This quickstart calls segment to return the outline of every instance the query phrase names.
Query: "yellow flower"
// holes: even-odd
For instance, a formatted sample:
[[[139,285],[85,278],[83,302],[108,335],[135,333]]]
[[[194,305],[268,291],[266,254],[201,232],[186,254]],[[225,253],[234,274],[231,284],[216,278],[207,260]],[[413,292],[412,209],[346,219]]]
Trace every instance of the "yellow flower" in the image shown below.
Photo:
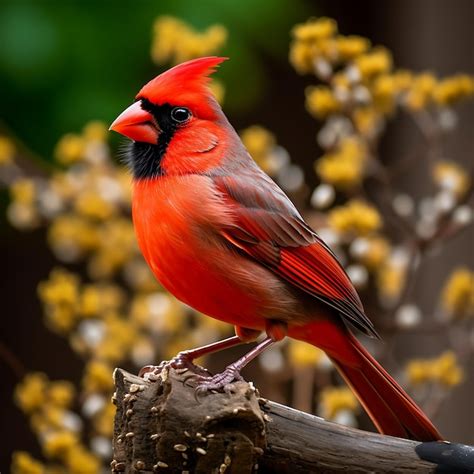
[[[96,225],[81,217],[73,214],[64,214],[54,219],[48,230],[48,239],[49,243],[57,255],[62,259],[68,259],[65,261],[74,261],[85,252],[96,248],[99,243],[99,235]]]
[[[67,467],[68,474],[94,474],[102,472],[103,467],[99,459],[85,448],[85,447],[79,444],[67,451],[64,461]]]
[[[370,137],[374,135],[378,132],[383,119],[382,115],[373,107],[367,106],[355,108],[352,112],[352,118],[356,129],[358,133],[364,136]]]
[[[83,379],[83,385],[86,392],[109,392],[113,387],[113,383],[112,376],[113,370],[111,366],[104,362],[96,360],[92,360],[86,365],[85,372]]]
[[[289,60],[291,64],[299,74],[311,73],[314,69],[315,58],[320,54],[317,48],[313,45],[309,44],[305,42],[296,42],[296,41],[291,44],[289,55]]]
[[[98,121],[91,121],[84,126],[83,132],[83,136],[86,141],[93,141],[106,142],[108,135],[108,131],[107,127],[104,122]]]
[[[8,165],[12,163],[15,153],[15,147],[11,139],[5,136],[0,136],[0,166]]]
[[[11,472],[13,474],[45,474],[46,472],[45,466],[40,462],[35,459],[29,454],[23,451],[17,451],[13,453],[12,459]]]
[[[276,141],[274,135],[266,129],[258,125],[253,125],[243,130],[240,134],[242,140],[249,153],[252,157],[263,170],[270,174],[274,174],[281,167],[281,163],[278,162],[278,156],[275,155]]]
[[[387,298],[390,300],[394,300],[399,296],[404,284],[406,275],[406,268],[400,265],[396,265],[389,261],[379,267],[376,276],[376,282],[379,293],[382,299]]]
[[[332,19],[323,17],[318,19],[311,19],[304,23],[295,25],[292,30],[292,36],[299,41],[309,42],[322,40],[330,37],[337,33],[337,23]]]
[[[212,25],[201,33],[193,29],[184,22],[171,16],[160,16],[155,22],[153,32],[153,37],[151,53],[152,58],[156,63],[161,64],[170,61],[174,63],[182,62],[196,57],[212,55],[219,51],[225,45],[227,38],[227,30],[221,25]]]
[[[323,119],[330,115],[340,111],[342,108],[341,104],[338,102],[330,88],[326,86],[318,86],[314,87],[309,87],[306,91],[306,106],[308,111],[316,118]]]
[[[434,166],[433,171],[433,177],[436,184],[442,188],[453,192],[458,198],[462,198],[471,184],[469,176],[465,169],[461,166],[454,162],[446,161],[439,161]]]
[[[31,205],[35,201],[36,195],[36,190],[34,181],[31,179],[23,178],[15,181],[10,189],[10,194],[12,199],[17,203],[25,205]]]
[[[106,404],[102,410],[94,417],[93,422],[94,428],[97,434],[110,438],[112,436],[114,424],[114,418],[116,411],[115,407],[111,402]]]
[[[386,48],[380,47],[376,47],[368,53],[357,57],[354,62],[363,79],[368,79],[373,77],[376,75],[388,72],[392,67],[392,57],[390,53]]]
[[[338,36],[336,39],[336,47],[338,59],[342,61],[350,61],[364,53],[368,50],[370,46],[370,42],[368,39],[358,36]]]
[[[323,351],[313,346],[303,342],[291,339],[293,340],[289,340],[288,351],[289,357],[291,362],[296,366],[315,366],[325,358],[325,355]]]
[[[46,375],[42,373],[35,372],[26,375],[19,385],[16,387],[14,395],[15,400],[20,409],[26,413],[30,413],[42,407],[46,402],[46,390],[48,382]]]
[[[445,311],[452,316],[458,317],[473,316],[474,314],[474,273],[464,266],[455,270],[446,282],[442,292],[442,304]]]
[[[351,200],[346,205],[337,207],[330,211],[328,218],[329,225],[335,230],[344,234],[367,235],[380,229],[382,225],[382,218],[376,209],[372,206],[360,200]]]
[[[74,398],[75,393],[74,386],[70,382],[64,381],[56,381],[51,383],[47,392],[48,402],[57,407],[63,408],[67,408],[71,405]]]
[[[210,82],[209,86],[211,90],[211,91],[218,103],[222,105],[224,101],[225,91],[225,87],[222,82],[216,79],[214,79]]]
[[[385,238],[379,236],[367,237],[367,250],[358,259],[368,268],[372,270],[376,270],[380,268],[386,261],[389,255],[390,251],[390,247],[389,243]]]
[[[38,286],[38,292],[41,299],[45,304],[56,305],[62,305],[71,306],[76,304],[78,300],[78,294],[79,280],[77,276],[72,273],[60,268],[55,268],[50,275],[49,280],[41,282]]]
[[[63,136],[57,144],[54,153],[55,158],[61,163],[67,165],[75,163],[82,160],[84,155],[85,146],[85,142],[83,138],[79,135],[70,133]]]
[[[463,379],[463,370],[458,364],[455,354],[451,351],[446,351],[436,358],[426,359],[414,359],[407,364],[406,371],[407,376],[410,383],[417,385],[430,382],[439,384],[446,387],[451,387],[459,384]]]
[[[105,199],[96,191],[88,190],[79,195],[75,203],[75,208],[78,213],[83,216],[86,217],[99,220],[105,220],[111,217],[115,212],[115,208],[109,201]]]
[[[405,100],[407,107],[412,110],[420,110],[430,104],[433,92],[434,92],[437,82],[435,76],[430,73],[423,73],[413,77],[412,84],[407,93]]]
[[[55,458],[64,459],[67,452],[73,448],[78,444],[78,440],[77,436],[73,433],[69,431],[63,430],[65,431],[59,431],[50,434],[46,436],[44,441],[43,448],[46,457],[51,458]]]
[[[319,412],[323,418],[331,420],[341,411],[348,411],[355,412],[358,408],[358,402],[352,391],[346,387],[328,387],[323,390],[320,395],[320,405]]]
[[[367,153],[366,148],[362,142],[354,137],[350,137],[341,141],[337,149],[333,152],[324,155],[316,161],[315,166],[316,172],[323,181],[331,184],[335,187],[342,190],[349,189],[360,184],[363,178]]]
[[[83,288],[80,298],[79,307],[80,305],[79,311],[82,316],[87,317],[91,317],[95,316],[100,315],[101,307],[101,295],[99,287],[92,285],[88,285]]]
[[[433,97],[435,102],[441,105],[450,105],[465,98],[474,95],[474,77],[464,74],[460,74],[442,80],[437,84],[433,91]]]

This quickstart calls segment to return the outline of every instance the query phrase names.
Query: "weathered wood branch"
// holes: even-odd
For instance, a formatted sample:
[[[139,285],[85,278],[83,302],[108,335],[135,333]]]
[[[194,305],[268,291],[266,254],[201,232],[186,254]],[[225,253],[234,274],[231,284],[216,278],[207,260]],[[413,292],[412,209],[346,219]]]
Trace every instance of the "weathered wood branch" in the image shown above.
[[[114,459],[111,464],[113,472],[207,473],[220,473],[243,474],[255,472],[262,473],[336,473],[340,472],[363,473],[435,473],[442,461],[444,472],[472,472],[474,468],[474,447],[444,443],[421,443],[362,431],[335,424],[322,419],[260,398],[252,384],[238,382],[232,385],[232,393],[211,393],[196,400],[193,388],[184,382],[189,372],[166,370],[156,382],[146,381],[118,368],[115,373],[116,392],[114,397],[117,408],[114,432]]]

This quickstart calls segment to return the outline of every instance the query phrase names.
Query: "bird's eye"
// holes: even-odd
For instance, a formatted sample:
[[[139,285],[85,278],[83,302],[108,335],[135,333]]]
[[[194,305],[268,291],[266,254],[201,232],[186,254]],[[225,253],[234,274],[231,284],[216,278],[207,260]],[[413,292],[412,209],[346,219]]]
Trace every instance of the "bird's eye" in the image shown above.
[[[175,122],[180,124],[185,122],[189,120],[191,116],[191,113],[189,109],[182,107],[176,107],[171,110],[171,117]]]

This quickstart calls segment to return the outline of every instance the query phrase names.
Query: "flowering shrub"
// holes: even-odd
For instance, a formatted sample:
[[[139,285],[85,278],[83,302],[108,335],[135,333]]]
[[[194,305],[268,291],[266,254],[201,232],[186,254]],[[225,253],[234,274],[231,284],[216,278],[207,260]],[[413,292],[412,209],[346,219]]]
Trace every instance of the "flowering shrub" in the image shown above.
[[[84,372],[80,388],[65,381],[50,381],[45,374],[29,373],[16,388],[15,401],[27,416],[43,450],[46,463],[35,460],[26,452],[16,452],[11,469],[16,474],[54,472],[98,472],[110,459],[114,409],[110,401],[113,389],[112,368],[130,360],[137,368],[154,361],[170,358],[182,349],[204,344],[228,335],[233,329],[217,321],[201,316],[169,295],[153,278],[138,250],[130,217],[130,176],[113,158],[115,153],[109,147],[105,123],[89,122],[79,134],[67,134],[60,139],[54,152],[58,167],[47,177],[29,177],[15,161],[19,153],[9,137],[0,136],[0,178],[9,184],[11,202],[7,210],[9,220],[16,228],[23,229],[44,225],[48,227],[48,243],[62,266],[52,269],[49,278],[38,285],[38,294],[44,306],[45,325],[67,340],[84,361]],[[306,90],[306,110],[323,124],[316,137],[324,152],[313,165],[320,184],[312,191],[308,218],[338,255],[363,298],[371,300],[371,313],[381,333],[391,338],[396,331],[411,330],[430,320],[410,298],[410,283],[417,275],[419,260],[435,245],[439,246],[472,222],[472,178],[459,163],[437,157],[426,163],[432,177],[434,194],[416,204],[411,196],[395,190],[393,171],[379,159],[378,144],[388,121],[396,118],[400,110],[409,115],[425,136],[453,133],[454,104],[474,95],[474,79],[464,74],[438,80],[433,74],[395,70],[390,52],[361,37],[339,35],[335,21],[323,17],[294,27],[289,60],[298,73],[312,75],[317,83]],[[322,351],[297,341],[290,341],[262,355],[261,364],[266,373],[294,369],[296,399],[299,391],[313,392],[314,373],[318,381],[317,411],[326,418],[356,426],[359,405],[349,389],[334,385],[330,363]],[[228,31],[221,25],[214,25],[200,33],[176,18],[162,16],[155,21],[151,58],[157,63],[176,63],[193,57],[216,53],[224,46]],[[300,167],[292,163],[286,150],[278,145],[274,135],[258,124],[241,131],[241,138],[254,159],[289,193],[304,189],[304,176]],[[459,352],[457,346],[432,359],[409,361],[404,376],[416,393],[423,392],[425,401],[439,388],[445,393],[463,380],[462,365],[473,351],[472,342],[468,351]],[[461,267],[448,278],[440,299],[440,324],[450,328],[473,319],[474,307],[474,272]],[[373,198],[364,187],[369,178],[383,185],[382,197]],[[83,262],[87,274],[82,276],[67,269],[67,264]],[[224,85],[212,83],[219,100],[223,101]]]

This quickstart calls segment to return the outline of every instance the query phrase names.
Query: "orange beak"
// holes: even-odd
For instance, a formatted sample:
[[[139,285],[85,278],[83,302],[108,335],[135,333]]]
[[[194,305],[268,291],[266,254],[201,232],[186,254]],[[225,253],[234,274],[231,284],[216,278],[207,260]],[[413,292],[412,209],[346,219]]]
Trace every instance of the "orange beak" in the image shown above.
[[[154,144],[157,144],[159,134],[159,130],[153,117],[150,113],[142,109],[140,100],[130,106],[119,115],[111,125],[109,129],[117,132],[137,142],[146,142]]]

